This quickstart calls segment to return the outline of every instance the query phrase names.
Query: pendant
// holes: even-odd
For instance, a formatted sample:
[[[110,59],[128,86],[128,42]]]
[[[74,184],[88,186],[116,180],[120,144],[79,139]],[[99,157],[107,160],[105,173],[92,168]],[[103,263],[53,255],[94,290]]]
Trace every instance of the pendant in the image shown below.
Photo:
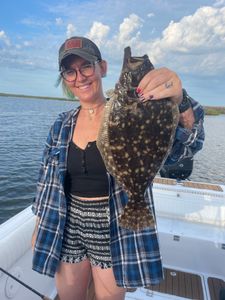
[[[95,109],[91,108],[87,110],[90,112],[88,113],[93,114],[94,112],[94,110]]]

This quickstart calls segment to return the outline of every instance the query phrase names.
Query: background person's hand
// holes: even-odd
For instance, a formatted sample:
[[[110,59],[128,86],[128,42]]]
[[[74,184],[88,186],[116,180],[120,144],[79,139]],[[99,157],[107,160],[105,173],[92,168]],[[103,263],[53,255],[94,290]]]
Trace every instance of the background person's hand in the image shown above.
[[[194,125],[195,119],[194,114],[192,109],[191,107],[189,108],[185,111],[182,113],[180,113],[180,117],[179,122],[183,127],[191,130],[193,127],[193,123]]]

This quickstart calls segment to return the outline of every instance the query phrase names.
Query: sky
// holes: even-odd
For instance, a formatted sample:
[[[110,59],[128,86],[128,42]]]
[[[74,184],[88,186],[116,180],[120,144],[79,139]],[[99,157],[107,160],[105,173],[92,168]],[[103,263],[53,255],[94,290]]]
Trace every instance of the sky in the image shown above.
[[[40,96],[63,97],[61,87],[55,86],[59,74],[58,67],[58,49],[65,39],[74,36],[85,36],[90,38],[99,46],[103,57],[108,63],[108,69],[107,76],[103,80],[104,91],[113,88],[119,77],[122,64],[123,54],[125,46],[131,46],[132,55],[137,56],[148,55],[155,68],[166,67],[176,72],[181,79],[183,86],[191,96],[203,105],[218,106],[225,106],[225,0],[188,0],[86,0],[61,1],[57,0],[12,0],[0,2],[0,92]]]

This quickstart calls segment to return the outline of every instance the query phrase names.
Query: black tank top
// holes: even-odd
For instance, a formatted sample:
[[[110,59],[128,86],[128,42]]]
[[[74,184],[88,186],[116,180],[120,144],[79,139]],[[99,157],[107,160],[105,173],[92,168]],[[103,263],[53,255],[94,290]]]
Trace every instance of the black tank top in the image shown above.
[[[65,192],[70,193],[82,197],[93,197],[108,196],[109,191],[108,180],[105,166],[95,141],[93,142],[89,142],[84,150],[80,148],[71,140],[68,151],[67,168],[66,180],[65,185]]]

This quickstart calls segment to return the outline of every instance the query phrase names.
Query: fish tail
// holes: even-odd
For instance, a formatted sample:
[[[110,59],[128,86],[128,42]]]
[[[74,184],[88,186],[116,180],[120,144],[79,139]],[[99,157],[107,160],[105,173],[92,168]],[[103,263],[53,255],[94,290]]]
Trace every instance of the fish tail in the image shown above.
[[[155,224],[154,216],[150,210],[146,205],[146,203],[142,202],[135,203],[133,200],[129,201],[128,202],[119,218],[119,225],[124,228],[129,229],[136,231],[143,229],[147,227],[153,227]]]

